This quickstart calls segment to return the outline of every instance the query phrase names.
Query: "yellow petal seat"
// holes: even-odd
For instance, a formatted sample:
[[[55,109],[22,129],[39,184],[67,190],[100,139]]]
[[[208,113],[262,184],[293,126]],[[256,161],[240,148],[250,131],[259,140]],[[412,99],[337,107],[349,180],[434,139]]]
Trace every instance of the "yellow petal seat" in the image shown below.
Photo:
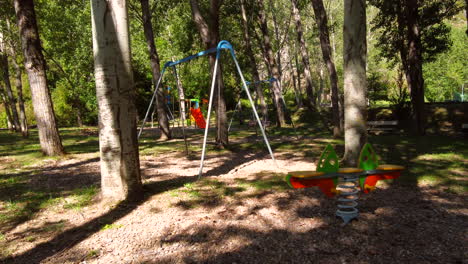
[[[289,174],[293,177],[296,178],[310,178],[320,176],[325,174],[323,172],[311,171],[293,171],[288,173]]]
[[[404,170],[405,168],[405,167],[397,165],[385,164],[384,165],[380,165],[376,168],[377,170],[390,171]]]
[[[358,173],[363,172],[363,169],[357,168],[340,168],[338,171],[338,173],[344,173],[342,174],[353,173]]]

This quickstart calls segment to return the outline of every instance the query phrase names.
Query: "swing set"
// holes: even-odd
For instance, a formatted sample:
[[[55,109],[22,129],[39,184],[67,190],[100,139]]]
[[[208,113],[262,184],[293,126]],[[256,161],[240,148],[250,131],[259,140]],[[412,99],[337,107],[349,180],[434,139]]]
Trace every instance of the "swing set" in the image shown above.
[[[156,85],[143,121],[138,134],[138,138],[141,136],[147,119],[151,111],[153,103],[157,97],[157,92],[167,69],[172,67],[176,82],[180,82],[177,72],[177,65],[188,62],[194,59],[215,53],[216,55],[215,63],[213,71],[210,91],[210,95],[208,103],[208,109],[204,134],[198,179],[202,177],[205,156],[206,152],[206,145],[210,123],[216,79],[220,59],[221,51],[226,50],[230,53],[235,66],[242,83],[242,86],[247,95],[249,101],[251,105],[255,118],[260,129],[271,158],[277,167],[275,158],[267,137],[262,123],[260,119],[253,100],[249,90],[248,85],[244,78],[242,71],[238,63],[233,46],[227,41],[223,40],[218,43],[216,48],[209,49],[187,57],[177,61],[167,61],[164,65]],[[185,125],[182,121],[182,129],[186,150],[188,154],[188,148],[185,133]]]

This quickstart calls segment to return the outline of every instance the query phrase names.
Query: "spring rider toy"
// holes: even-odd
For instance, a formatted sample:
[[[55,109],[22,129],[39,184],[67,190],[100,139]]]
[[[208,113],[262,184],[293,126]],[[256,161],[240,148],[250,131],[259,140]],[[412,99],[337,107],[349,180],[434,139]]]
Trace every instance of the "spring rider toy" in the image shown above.
[[[379,165],[375,152],[370,144],[366,143],[363,147],[360,154],[358,162],[358,168],[339,168],[338,158],[332,146],[328,144],[322,153],[319,160],[316,171],[297,171],[289,172],[285,179],[292,188],[306,188],[316,186],[328,197],[333,197],[339,194],[336,216],[341,217],[345,225],[353,219],[357,218],[359,214],[357,207],[358,194],[360,189],[365,193],[375,190],[375,186],[379,180],[395,179],[399,177],[404,169],[404,167],[396,165]],[[340,190],[335,189],[339,187]]]

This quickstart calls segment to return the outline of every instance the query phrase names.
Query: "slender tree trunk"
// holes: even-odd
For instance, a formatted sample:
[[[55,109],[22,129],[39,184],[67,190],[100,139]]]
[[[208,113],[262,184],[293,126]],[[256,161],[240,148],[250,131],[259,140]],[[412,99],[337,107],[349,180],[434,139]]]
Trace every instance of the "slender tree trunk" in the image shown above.
[[[186,124],[186,109],[185,94],[183,86],[181,81],[181,77],[175,65],[173,69],[174,70],[176,79],[176,84],[179,97],[179,105],[180,119],[184,127]],[[176,59],[172,58],[173,61],[176,61],[174,60]]]
[[[16,106],[16,101],[13,94],[10,81],[9,66],[8,58],[7,53],[7,47],[5,42],[3,38],[3,34],[4,33],[0,32],[0,68],[2,72],[2,77],[5,87],[7,98],[11,107],[12,120],[15,131],[19,132],[21,129],[18,113]]]
[[[367,136],[366,121],[367,117],[366,108],[366,95],[367,91],[366,76],[366,7],[365,0],[345,0],[344,11],[344,88],[345,95],[344,97],[345,139],[345,147],[344,162],[349,166],[356,166],[361,148],[365,144]]]
[[[316,98],[314,94],[314,90],[311,73],[310,68],[310,62],[306,44],[303,35],[302,23],[301,20],[300,13],[297,7],[297,0],[292,0],[293,14],[296,26],[297,40],[301,54],[304,68],[304,74],[306,81],[306,91],[308,99],[306,104],[308,108],[312,110],[316,104]]]
[[[298,56],[298,49],[297,47],[298,43],[296,43],[295,53],[294,51],[294,53],[297,78],[297,88],[299,92],[299,94],[301,98],[301,108],[303,104],[302,96],[303,92],[301,86],[301,74],[299,61]]]
[[[243,35],[245,43],[245,47],[247,55],[249,59],[251,68],[251,72],[253,79],[254,85],[258,98],[260,101],[260,111],[264,120],[266,120],[267,116],[268,116],[266,103],[261,85],[258,83],[260,80],[259,74],[257,69],[257,65],[255,59],[250,40],[249,26],[246,13],[245,6],[245,0],[240,0],[241,8],[242,19],[243,29]]]
[[[312,0],[313,7],[317,24],[318,25],[320,34],[319,35],[320,40],[323,59],[327,67],[329,74],[331,89],[332,99],[331,97],[332,105],[332,111],[333,133],[334,137],[340,136],[342,130],[341,125],[339,112],[338,91],[338,78],[334,62],[331,55],[331,49],[328,26],[327,17],[325,9],[322,0]]]
[[[28,137],[29,135],[29,129],[28,127],[26,115],[23,95],[22,76],[22,70],[20,66],[16,60],[17,56],[15,49],[15,47],[10,47],[10,52],[12,59],[13,67],[15,70],[15,84],[17,92],[19,110],[19,114],[21,130],[23,137]]]
[[[269,1],[272,17],[274,32],[277,44],[277,50],[275,58],[276,58],[277,65],[279,74],[279,77],[278,82],[279,80],[281,91],[282,89],[282,76],[283,78],[281,54],[282,48],[281,38],[279,30],[279,26],[276,17],[276,10],[275,5],[273,0],[269,0]]]
[[[149,2],[148,0],[140,0],[141,4],[142,12],[143,24],[144,32],[148,48],[151,65],[152,74],[153,78],[153,82],[155,89],[160,76],[160,62],[156,47],[155,45],[150,13]],[[161,140],[167,140],[171,138],[171,133],[169,125],[169,121],[167,117],[167,112],[165,109],[165,99],[162,85],[161,84],[156,93],[157,93],[156,108],[159,127],[161,131]]]
[[[10,131],[14,131],[15,129],[13,124],[12,121],[11,106],[9,101],[7,98],[6,93],[4,90],[2,85],[0,83],[0,94],[2,101],[4,105],[5,110],[7,119],[7,126]]]
[[[100,0],[92,0],[92,22],[94,61],[95,69],[96,89],[99,111],[99,133],[101,164],[101,183],[103,199],[116,201],[141,198],[142,192],[136,126],[135,88],[133,81],[127,9],[127,4],[125,0],[116,1]]]
[[[271,69],[271,74],[275,79],[279,80],[280,76],[278,68],[275,62],[275,58],[272,49],[269,35],[268,31],[268,27],[264,7],[263,0],[257,0],[259,5],[259,16],[260,28],[262,33],[265,50],[265,56],[267,59]],[[284,126],[286,123],[285,113],[285,109],[282,100],[282,93],[279,81],[277,81],[271,84],[271,88],[273,95],[273,100],[276,108],[277,122],[277,126],[280,127]]]
[[[293,85],[295,93],[296,105],[297,103],[298,109],[302,108],[302,95],[300,89],[299,79],[297,78],[296,77],[294,70],[291,53],[290,47],[288,50],[289,63],[290,67],[290,73],[292,77]]]
[[[193,20],[195,23],[202,39],[207,49],[216,48],[219,41],[220,41],[219,26],[219,12],[222,1],[216,0],[210,0],[210,4],[209,19],[205,20],[200,11],[199,8],[198,0],[190,0]],[[228,145],[228,122],[226,112],[226,106],[224,94],[224,84],[222,76],[222,68],[218,63],[218,67],[215,86],[215,103],[217,123],[217,131],[216,142],[219,147],[224,147]],[[215,61],[215,54],[210,54],[209,59],[211,73],[213,73]],[[207,23],[208,20],[211,23]]]
[[[59,133],[49,89],[46,77],[46,64],[42,52],[37,25],[34,7],[33,0],[14,0],[15,9],[22,45],[25,61],[24,62],[30,85],[35,116],[39,132],[39,136],[42,152],[46,155],[62,155],[64,152]]]
[[[320,106],[323,100],[324,81],[324,73],[322,65],[320,65],[319,74],[319,89],[317,93],[317,105],[319,105]]]
[[[424,82],[422,70],[422,49],[419,23],[418,4],[418,0],[405,0],[406,8],[407,25],[408,33],[407,31],[408,47],[408,63],[407,68],[408,70],[407,79],[410,89],[412,108],[412,115],[413,123],[415,126],[415,132],[419,135],[424,135],[425,133],[424,99]]]

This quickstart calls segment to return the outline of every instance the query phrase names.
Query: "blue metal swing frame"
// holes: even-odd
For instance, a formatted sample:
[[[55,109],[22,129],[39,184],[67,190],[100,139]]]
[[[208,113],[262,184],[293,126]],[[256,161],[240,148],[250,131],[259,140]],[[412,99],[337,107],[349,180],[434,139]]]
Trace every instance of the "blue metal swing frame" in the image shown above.
[[[211,114],[213,102],[215,84],[220,56],[222,50],[227,50],[229,51],[234,62],[244,89],[245,90],[251,105],[256,119],[261,131],[271,157],[277,167],[278,166],[275,159],[263,126],[256,109],[250,93],[248,87],[249,82],[246,82],[243,75],[237,60],[233,46],[227,40],[223,40],[218,43],[216,48],[209,49],[187,57],[174,62],[172,60],[165,63],[157,83],[151,100],[140,130],[138,134],[138,138],[140,137],[149,114],[153,103],[157,97],[157,91],[167,68],[173,67],[176,78],[178,78],[176,69],[176,65],[187,62],[196,58],[208,55],[216,52],[216,58],[212,78],[207,118],[202,149],[202,153],[199,170],[198,179],[202,177],[205,156],[206,152],[206,143],[208,135]],[[272,78],[271,79],[262,81],[263,82],[269,82],[276,81],[276,79]],[[183,128],[184,130],[184,123]]]

